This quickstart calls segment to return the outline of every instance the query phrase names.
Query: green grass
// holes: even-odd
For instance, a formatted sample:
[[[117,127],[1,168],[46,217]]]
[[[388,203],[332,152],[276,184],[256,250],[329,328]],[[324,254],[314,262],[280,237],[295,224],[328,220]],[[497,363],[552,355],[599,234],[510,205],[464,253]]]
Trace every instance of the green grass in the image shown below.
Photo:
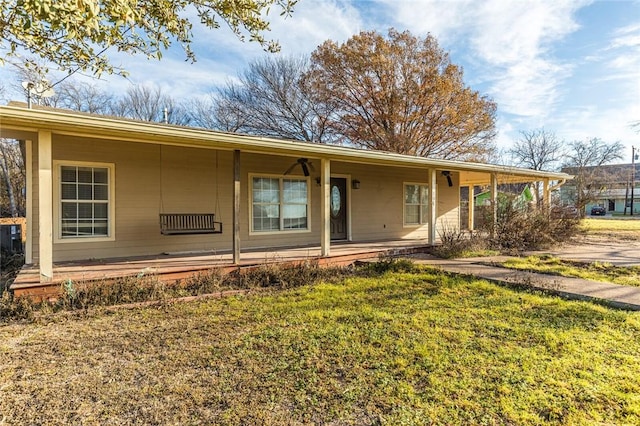
[[[388,273],[376,278],[355,278],[257,295],[110,312],[95,310],[50,315],[33,324],[11,324],[0,327],[0,420],[10,424],[279,424],[353,424],[357,425],[470,424],[640,424],[640,314],[618,311],[585,302],[571,302],[552,297],[500,287],[484,281],[450,276],[426,269],[418,273]]]
[[[501,263],[500,265],[507,268],[555,275],[567,277],[576,277],[594,281],[609,282],[623,285],[640,286],[640,266],[615,266],[611,264],[601,262],[587,263],[561,259],[557,257],[546,255],[534,255],[522,258],[511,258]]]
[[[613,232],[620,231],[625,232],[640,233],[640,219],[635,220],[627,219],[605,219],[585,218],[581,223],[582,228],[589,233],[594,233]]]

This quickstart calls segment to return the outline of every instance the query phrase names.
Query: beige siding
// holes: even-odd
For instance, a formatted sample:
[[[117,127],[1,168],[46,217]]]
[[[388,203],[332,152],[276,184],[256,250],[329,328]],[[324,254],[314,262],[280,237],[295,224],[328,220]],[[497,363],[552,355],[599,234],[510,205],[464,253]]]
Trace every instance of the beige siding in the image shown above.
[[[54,135],[53,144],[53,159],[58,162],[71,161],[109,163],[115,166],[115,241],[63,241],[54,243],[54,261],[131,256],[170,252],[229,251],[232,246],[232,216],[233,152],[225,151],[96,140]],[[332,175],[360,180],[360,189],[349,189],[351,240],[356,241],[408,238],[428,238],[428,226],[403,226],[404,182],[428,183],[427,169],[411,169],[331,162]],[[311,160],[316,169],[309,178],[310,199],[309,204],[309,231],[265,233],[250,232],[250,175],[281,175],[297,158],[246,153],[241,154],[241,249],[320,244],[320,189],[315,180],[319,175],[320,160]],[[215,212],[225,228],[222,234],[164,236],[160,234],[158,215],[160,213],[200,213]],[[458,223],[458,176],[454,173],[454,187],[448,187],[446,179],[438,173],[438,219]],[[34,143],[34,188],[37,192],[37,147]],[[34,199],[34,235],[37,235],[37,200]],[[296,166],[290,176],[303,177],[301,169]],[[34,241],[34,254],[37,255],[37,241]],[[53,231],[59,232],[57,222]],[[60,208],[57,200],[53,208]]]
[[[437,211],[436,234],[438,240],[440,237],[439,232],[460,229],[459,203],[460,199],[459,178],[459,173],[455,172],[451,172],[452,187],[448,185],[447,178],[440,173],[437,173],[437,181],[439,194],[437,200]]]
[[[97,242],[59,242],[54,247],[56,261],[86,258],[114,257],[187,251],[226,250],[231,246],[230,228],[231,212],[228,201],[231,197],[231,153],[218,151],[132,143],[96,141],[57,137],[54,141],[54,159],[58,161],[79,161],[111,163],[115,164],[115,241]],[[214,212],[216,205],[216,193],[221,201],[217,219],[229,227],[224,234],[162,236],[159,227],[159,213],[191,213]]]
[[[386,239],[411,238],[427,238],[428,225],[404,227],[404,182],[414,182],[427,184],[428,180],[427,170],[415,169],[405,169],[394,167],[376,167],[367,165],[340,163],[332,163],[332,173],[349,175],[351,179],[356,179],[360,181],[360,189],[351,189],[351,210],[352,240],[359,241]]]

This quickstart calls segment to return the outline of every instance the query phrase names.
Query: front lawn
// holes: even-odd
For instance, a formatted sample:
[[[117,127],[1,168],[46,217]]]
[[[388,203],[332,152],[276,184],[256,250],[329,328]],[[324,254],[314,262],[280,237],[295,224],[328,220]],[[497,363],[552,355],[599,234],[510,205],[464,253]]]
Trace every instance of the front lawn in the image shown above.
[[[640,219],[606,219],[586,218],[581,221],[581,226],[588,234],[597,235],[613,235],[617,237],[640,238]]]
[[[581,262],[561,259],[557,257],[546,255],[534,255],[523,258],[511,258],[498,265],[508,268],[533,272],[563,276],[568,277],[576,277],[596,281],[607,282],[624,285],[640,286],[640,266],[615,266],[611,264],[598,262],[592,263]]]
[[[449,276],[431,269],[416,273],[390,273],[374,278],[349,278],[337,284],[321,284],[263,294],[125,310],[52,314],[33,324],[11,324],[0,327],[0,423],[17,424],[207,424],[230,425],[357,424],[447,424],[640,424],[640,314],[500,287],[481,280]]]

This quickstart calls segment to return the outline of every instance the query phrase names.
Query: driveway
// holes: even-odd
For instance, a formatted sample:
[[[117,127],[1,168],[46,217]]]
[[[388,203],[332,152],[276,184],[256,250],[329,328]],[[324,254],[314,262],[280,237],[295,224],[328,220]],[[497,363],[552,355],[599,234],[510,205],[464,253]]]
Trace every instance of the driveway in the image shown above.
[[[587,262],[604,262],[619,266],[625,266],[640,265],[640,241],[636,238],[621,238],[611,235],[587,235],[589,236],[580,237],[571,242],[544,252],[565,259]]]

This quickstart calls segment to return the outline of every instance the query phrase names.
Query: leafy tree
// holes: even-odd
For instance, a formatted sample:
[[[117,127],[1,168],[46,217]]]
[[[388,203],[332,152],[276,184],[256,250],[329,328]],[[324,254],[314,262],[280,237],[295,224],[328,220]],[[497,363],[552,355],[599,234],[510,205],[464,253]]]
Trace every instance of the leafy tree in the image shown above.
[[[553,170],[559,162],[562,156],[564,148],[564,142],[557,139],[555,134],[544,129],[538,129],[529,131],[520,131],[520,137],[508,151],[516,165],[535,170]],[[536,200],[540,203],[541,187],[541,182],[534,182]]]
[[[479,159],[490,150],[495,132],[496,103],[464,85],[462,69],[451,62],[448,54],[441,49],[433,35],[420,40],[407,32],[401,32],[391,29],[386,37],[376,32],[360,32],[341,45],[327,40],[312,53],[310,70],[305,74],[305,79],[312,89],[316,101],[326,105],[332,113],[329,117],[329,124],[342,139],[360,147],[390,151],[406,154],[451,159]]]
[[[140,53],[150,58],[161,58],[162,52],[175,42],[182,46],[188,59],[195,61],[195,56],[191,49],[194,20],[209,29],[218,28],[223,21],[242,39],[248,36],[249,40],[257,42],[270,51],[278,50],[277,43],[264,39],[264,32],[269,30],[269,24],[265,16],[272,5],[280,10],[282,15],[290,14],[296,0],[197,0],[105,0],[93,1],[71,0],[0,0],[0,46],[8,50],[8,55],[16,57],[23,51],[30,52],[48,62],[56,63],[62,70],[70,72],[77,70],[90,71],[98,75],[103,72],[125,74],[125,70],[111,65],[105,52],[109,49],[136,54]]]
[[[277,58],[266,58],[252,62],[247,70],[239,76],[239,83],[231,82],[215,96],[213,112],[217,128],[253,134],[316,142],[325,142],[327,138],[326,112],[323,105],[314,103],[308,89],[301,80],[301,76],[308,68],[308,59],[304,57],[279,57]]]
[[[597,200],[600,194],[608,187],[625,181],[624,170],[614,167],[602,167],[614,161],[622,159],[624,146],[619,142],[607,143],[598,138],[592,138],[582,141],[569,142],[567,151],[564,155],[565,160],[563,171],[574,175],[574,179],[566,183],[564,191],[583,215],[587,204]]]

